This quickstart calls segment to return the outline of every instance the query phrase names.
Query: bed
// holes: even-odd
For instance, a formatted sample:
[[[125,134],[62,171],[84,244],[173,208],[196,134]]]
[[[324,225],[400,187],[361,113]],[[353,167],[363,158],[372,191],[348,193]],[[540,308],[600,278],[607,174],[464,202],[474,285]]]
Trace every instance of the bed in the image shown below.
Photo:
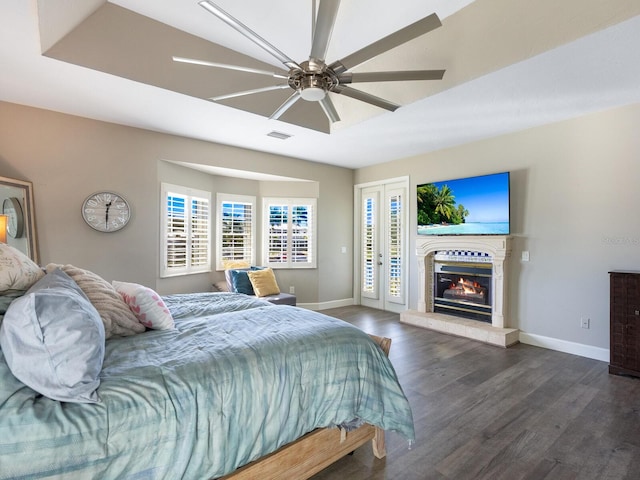
[[[127,336],[113,336],[105,341],[94,401],[80,402],[54,400],[40,394],[13,376],[7,360],[9,349],[0,350],[0,479],[62,478],[67,479],[124,479],[305,478],[372,438],[377,441],[378,455],[384,455],[383,430],[396,431],[410,443],[415,438],[410,406],[385,353],[389,340],[370,336],[350,324],[322,314],[290,306],[279,306],[238,293],[164,295],[161,299],[174,321],[171,329],[150,329]],[[66,311],[58,311],[59,319],[65,319]]]

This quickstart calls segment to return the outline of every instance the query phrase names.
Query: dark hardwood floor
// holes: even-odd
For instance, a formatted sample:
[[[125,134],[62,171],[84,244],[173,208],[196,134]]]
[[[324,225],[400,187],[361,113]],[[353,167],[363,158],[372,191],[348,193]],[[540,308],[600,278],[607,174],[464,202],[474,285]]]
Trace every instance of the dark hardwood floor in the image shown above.
[[[503,479],[507,480],[586,479],[640,479],[640,379],[608,375],[608,363],[522,344],[504,349],[399,323],[398,314],[355,306],[326,310],[321,312],[350,322],[368,333],[392,337],[390,357],[413,410],[417,440],[410,450],[406,441],[394,432],[387,432],[387,457],[381,460],[374,458],[369,443],[313,477],[314,480],[413,479]]]

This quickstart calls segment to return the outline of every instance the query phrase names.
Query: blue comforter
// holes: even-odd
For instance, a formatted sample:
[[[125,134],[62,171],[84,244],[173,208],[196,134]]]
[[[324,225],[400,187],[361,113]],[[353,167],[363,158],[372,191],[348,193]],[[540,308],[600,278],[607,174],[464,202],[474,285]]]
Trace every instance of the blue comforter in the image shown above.
[[[276,306],[239,294],[214,293],[165,296],[164,300],[174,316],[177,330],[146,332],[135,336],[108,339],[97,404],[62,403],[42,397],[13,377],[0,350],[0,478],[131,479],[202,479],[219,477],[290,442],[317,427],[335,426],[358,420],[399,432],[410,441],[415,437],[410,406],[399,385],[392,365],[374,342],[360,330],[344,322],[319,313],[288,306]]]

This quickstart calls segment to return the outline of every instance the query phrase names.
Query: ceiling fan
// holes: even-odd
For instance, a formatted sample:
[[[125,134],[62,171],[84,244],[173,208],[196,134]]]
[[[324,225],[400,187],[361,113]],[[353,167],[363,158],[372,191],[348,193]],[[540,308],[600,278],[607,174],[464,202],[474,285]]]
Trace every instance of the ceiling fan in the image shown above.
[[[209,100],[217,101],[281,89],[293,89],[293,94],[268,118],[277,120],[296,102],[301,99],[312,102],[318,102],[330,122],[338,122],[340,118],[328,94],[329,92],[343,95],[391,111],[398,109],[400,105],[374,95],[348,86],[353,83],[429,80],[441,80],[446,70],[383,71],[379,72],[353,73],[348,71],[389,50],[441,26],[439,17],[434,13],[375,42],[333,63],[327,64],[325,59],[330,39],[339,8],[340,0],[320,0],[317,9],[315,0],[312,7],[312,25],[313,31],[311,51],[308,60],[298,63],[289,57],[256,33],[210,0],[202,0],[198,4],[256,44],[281,62],[289,70],[276,72],[174,56],[173,61],[234,70],[256,74],[267,75],[287,81],[280,84],[211,97]]]

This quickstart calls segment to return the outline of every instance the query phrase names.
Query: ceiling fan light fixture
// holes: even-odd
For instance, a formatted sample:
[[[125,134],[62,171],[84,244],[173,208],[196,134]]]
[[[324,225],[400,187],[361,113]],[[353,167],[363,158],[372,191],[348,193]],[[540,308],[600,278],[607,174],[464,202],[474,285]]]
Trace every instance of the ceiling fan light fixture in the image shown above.
[[[326,83],[321,75],[305,75],[300,78],[299,83],[297,87],[301,97],[307,101],[319,101],[326,97]]]
[[[319,87],[308,87],[300,91],[301,98],[307,101],[319,101],[325,98],[326,94],[325,90]]]

